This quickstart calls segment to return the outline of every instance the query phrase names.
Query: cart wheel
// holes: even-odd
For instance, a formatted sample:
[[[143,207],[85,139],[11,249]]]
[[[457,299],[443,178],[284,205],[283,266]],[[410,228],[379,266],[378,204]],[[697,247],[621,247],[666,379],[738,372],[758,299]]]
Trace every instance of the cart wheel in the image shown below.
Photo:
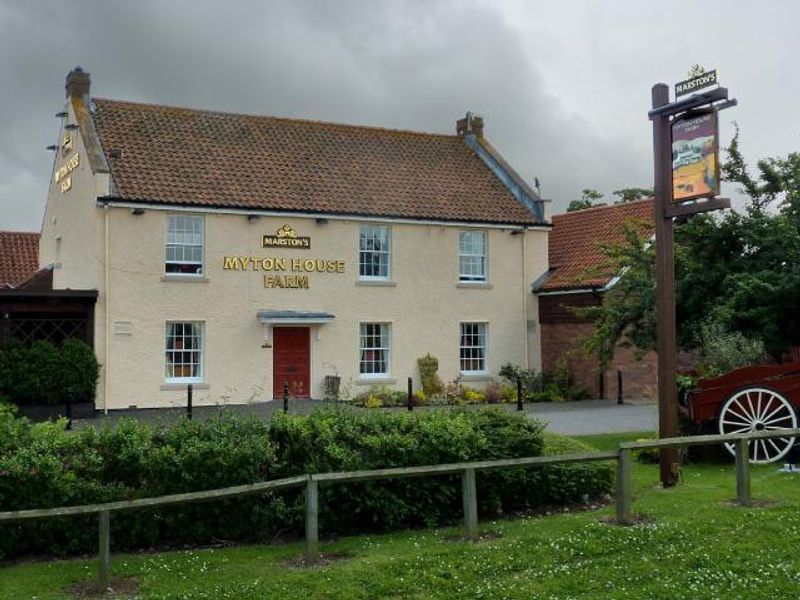
[[[797,428],[797,419],[795,411],[791,404],[778,392],[765,388],[748,388],[733,394],[724,404],[719,416],[719,430],[721,434],[731,434],[790,428]],[[783,438],[751,441],[749,445],[750,460],[754,463],[768,463],[776,461],[785,456],[794,444],[795,438]],[[735,444],[725,443],[726,447],[731,454],[735,454]]]

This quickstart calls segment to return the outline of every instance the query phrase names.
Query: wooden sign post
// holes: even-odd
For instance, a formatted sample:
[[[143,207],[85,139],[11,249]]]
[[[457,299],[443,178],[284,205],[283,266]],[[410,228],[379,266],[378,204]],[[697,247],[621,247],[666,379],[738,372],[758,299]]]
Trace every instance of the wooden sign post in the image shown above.
[[[702,107],[718,110],[736,105],[736,100],[729,101],[727,88],[719,88],[671,103],[669,101],[669,86],[660,82],[652,87],[652,109],[648,114],[653,123],[654,177],[655,202],[654,209],[656,260],[658,390],[659,422],[659,438],[678,437],[678,412],[676,378],[677,357],[674,260],[674,217],[691,215],[730,206],[730,200],[723,198],[692,199],[689,203],[675,204],[673,200],[673,151],[671,125],[675,117],[684,116]],[[673,486],[677,482],[679,462],[677,448],[662,448],[660,452],[660,476],[663,487]]]

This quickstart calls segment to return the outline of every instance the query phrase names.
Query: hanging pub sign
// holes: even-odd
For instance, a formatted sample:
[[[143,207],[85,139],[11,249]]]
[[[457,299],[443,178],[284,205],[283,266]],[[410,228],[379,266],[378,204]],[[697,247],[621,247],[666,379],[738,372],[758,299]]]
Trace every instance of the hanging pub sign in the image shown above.
[[[718,120],[716,111],[693,113],[675,119],[671,125],[673,202],[679,202],[704,197],[712,197],[719,194],[720,182],[718,148]]]

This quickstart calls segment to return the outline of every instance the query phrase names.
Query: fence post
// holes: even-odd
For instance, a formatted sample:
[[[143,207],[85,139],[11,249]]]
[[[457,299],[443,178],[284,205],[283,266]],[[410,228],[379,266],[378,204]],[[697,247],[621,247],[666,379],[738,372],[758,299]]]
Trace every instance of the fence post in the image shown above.
[[[193,401],[193,385],[188,383],[187,392],[187,417],[190,421],[192,419]]]
[[[751,503],[751,489],[750,468],[748,446],[748,440],[741,439],[736,442],[735,464],[737,493],[737,503],[742,506],[749,506]]]
[[[618,389],[617,400],[617,404],[623,404],[623,382],[622,371],[618,369],[617,374],[617,385]]]
[[[413,411],[413,399],[412,378],[408,376],[407,387],[407,407],[408,411]]]
[[[522,381],[519,376],[517,379],[517,411],[524,411],[522,396]]]
[[[288,381],[284,381],[283,388],[283,411],[288,414]]]
[[[110,564],[110,512],[106,510],[99,512],[99,541],[98,586],[100,590],[107,590],[110,586],[111,571]]]
[[[632,451],[628,448],[620,448],[617,461],[616,502],[617,520],[618,524],[627,524],[632,521],[631,508],[631,465]]]
[[[477,541],[478,537],[477,497],[475,472],[475,468],[467,468],[462,473],[462,494],[465,525],[465,536],[467,540],[473,541]]]
[[[304,556],[306,564],[311,564],[316,562],[318,555],[318,481],[314,479],[309,474],[309,478],[306,484],[305,497],[305,541]]]

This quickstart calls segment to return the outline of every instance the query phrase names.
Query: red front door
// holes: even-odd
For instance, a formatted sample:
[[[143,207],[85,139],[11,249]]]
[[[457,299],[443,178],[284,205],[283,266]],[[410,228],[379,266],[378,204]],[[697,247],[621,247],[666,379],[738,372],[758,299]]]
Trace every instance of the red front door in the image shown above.
[[[276,327],[273,331],[274,342],[273,355],[273,398],[283,398],[284,383],[288,382],[289,397],[310,398],[310,330],[306,327]]]

